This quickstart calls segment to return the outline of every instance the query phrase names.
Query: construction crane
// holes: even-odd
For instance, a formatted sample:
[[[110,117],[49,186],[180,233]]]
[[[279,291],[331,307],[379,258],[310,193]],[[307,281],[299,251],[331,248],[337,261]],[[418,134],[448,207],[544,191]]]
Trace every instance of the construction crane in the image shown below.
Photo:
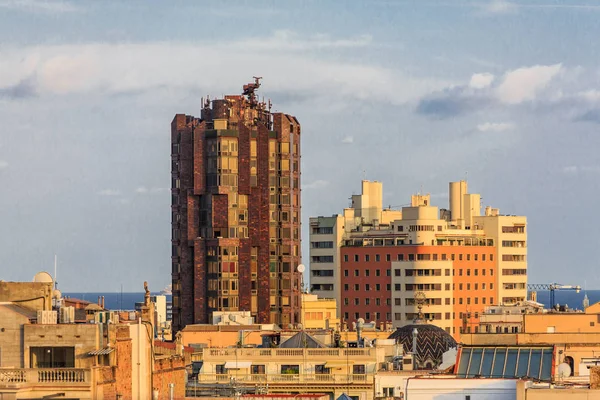
[[[577,285],[564,285],[557,283],[552,283],[550,284],[528,284],[527,287],[529,291],[545,290],[550,292],[550,308],[552,309],[555,305],[555,290],[575,290],[578,294],[581,290],[581,286]]]

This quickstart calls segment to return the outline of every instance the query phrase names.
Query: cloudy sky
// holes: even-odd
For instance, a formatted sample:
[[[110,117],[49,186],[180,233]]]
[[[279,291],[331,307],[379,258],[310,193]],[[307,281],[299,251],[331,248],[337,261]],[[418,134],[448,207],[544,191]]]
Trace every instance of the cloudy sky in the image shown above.
[[[0,0],[0,280],[30,280],[37,270],[51,269],[55,252],[59,258],[59,287],[66,291],[140,290],[145,279],[155,291],[170,283],[170,123],[175,113],[199,114],[201,96],[235,94],[256,74],[264,77],[261,94],[272,99],[275,109],[296,115],[303,126],[303,217],[339,213],[352,193],[358,193],[362,177],[383,181],[385,205],[406,205],[412,192],[429,192],[441,208],[447,205],[447,181],[468,178],[470,191],[482,193],[483,204],[499,207],[502,213],[527,215],[529,223],[529,281],[543,283],[557,281],[600,289],[600,212],[596,211],[600,189],[600,4],[584,0],[495,1],[371,0],[336,2],[321,0],[291,1],[89,1]],[[304,255],[308,237],[304,228]]]

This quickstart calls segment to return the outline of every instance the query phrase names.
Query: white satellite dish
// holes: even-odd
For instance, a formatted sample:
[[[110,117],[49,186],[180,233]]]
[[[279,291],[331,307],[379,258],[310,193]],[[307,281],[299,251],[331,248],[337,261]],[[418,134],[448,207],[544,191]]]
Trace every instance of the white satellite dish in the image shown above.
[[[299,264],[297,267],[297,271],[300,273],[304,273],[305,269],[305,265],[303,264]]]
[[[571,374],[571,368],[569,364],[565,363],[560,363],[557,370],[558,371],[558,375],[559,379],[563,379],[569,377]]]

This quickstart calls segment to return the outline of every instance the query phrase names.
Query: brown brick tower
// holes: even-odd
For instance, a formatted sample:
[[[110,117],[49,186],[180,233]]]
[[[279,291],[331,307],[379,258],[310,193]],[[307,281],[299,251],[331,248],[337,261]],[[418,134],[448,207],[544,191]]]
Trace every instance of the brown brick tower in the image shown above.
[[[255,82],[244,86],[242,95],[226,96],[222,99],[204,101],[200,118],[181,114],[176,114],[171,127],[172,193],[172,249],[173,327],[174,333],[189,324],[211,322],[210,316],[213,311],[251,311],[256,323],[296,324],[300,319],[300,276],[296,269],[301,260],[300,185],[300,125],[295,117],[286,114],[270,112],[271,105],[258,101],[255,92],[261,84],[258,77]]]

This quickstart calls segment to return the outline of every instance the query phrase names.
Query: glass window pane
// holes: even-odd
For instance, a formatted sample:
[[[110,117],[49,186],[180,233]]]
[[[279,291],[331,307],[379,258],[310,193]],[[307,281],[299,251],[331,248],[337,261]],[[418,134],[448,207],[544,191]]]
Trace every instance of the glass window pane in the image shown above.
[[[516,373],[517,360],[518,354],[518,349],[514,348],[510,348],[512,349],[508,349],[507,359],[506,361],[506,365],[503,376],[506,378],[516,377],[515,373]]]
[[[531,354],[529,371],[528,372],[528,376],[534,378],[539,378],[541,368],[539,367],[541,366],[542,350],[540,349],[532,349]]]
[[[480,374],[484,377],[490,377],[492,374],[492,369],[494,357],[495,349],[493,348],[485,348],[484,350],[483,357],[482,366]]]
[[[467,349],[463,348],[461,352],[461,356],[459,364],[458,372],[458,376],[464,378],[466,375],[468,365],[471,353],[471,349],[467,347]]]
[[[551,376],[552,362],[552,349],[543,349],[542,358],[542,369],[540,379],[543,380],[550,380]]]
[[[520,349],[518,360],[517,373],[517,377],[523,377],[527,375],[528,371],[529,364],[530,354],[531,349],[527,348],[526,349],[524,348],[525,349]]]
[[[483,349],[481,348],[476,348],[472,350],[471,362],[470,363],[467,377],[473,377],[477,375],[479,375],[479,371],[481,366],[481,362]]]
[[[496,355],[493,368],[492,375],[491,377],[496,378],[502,378],[503,374],[504,366],[506,358],[506,349],[497,349],[496,351]]]

